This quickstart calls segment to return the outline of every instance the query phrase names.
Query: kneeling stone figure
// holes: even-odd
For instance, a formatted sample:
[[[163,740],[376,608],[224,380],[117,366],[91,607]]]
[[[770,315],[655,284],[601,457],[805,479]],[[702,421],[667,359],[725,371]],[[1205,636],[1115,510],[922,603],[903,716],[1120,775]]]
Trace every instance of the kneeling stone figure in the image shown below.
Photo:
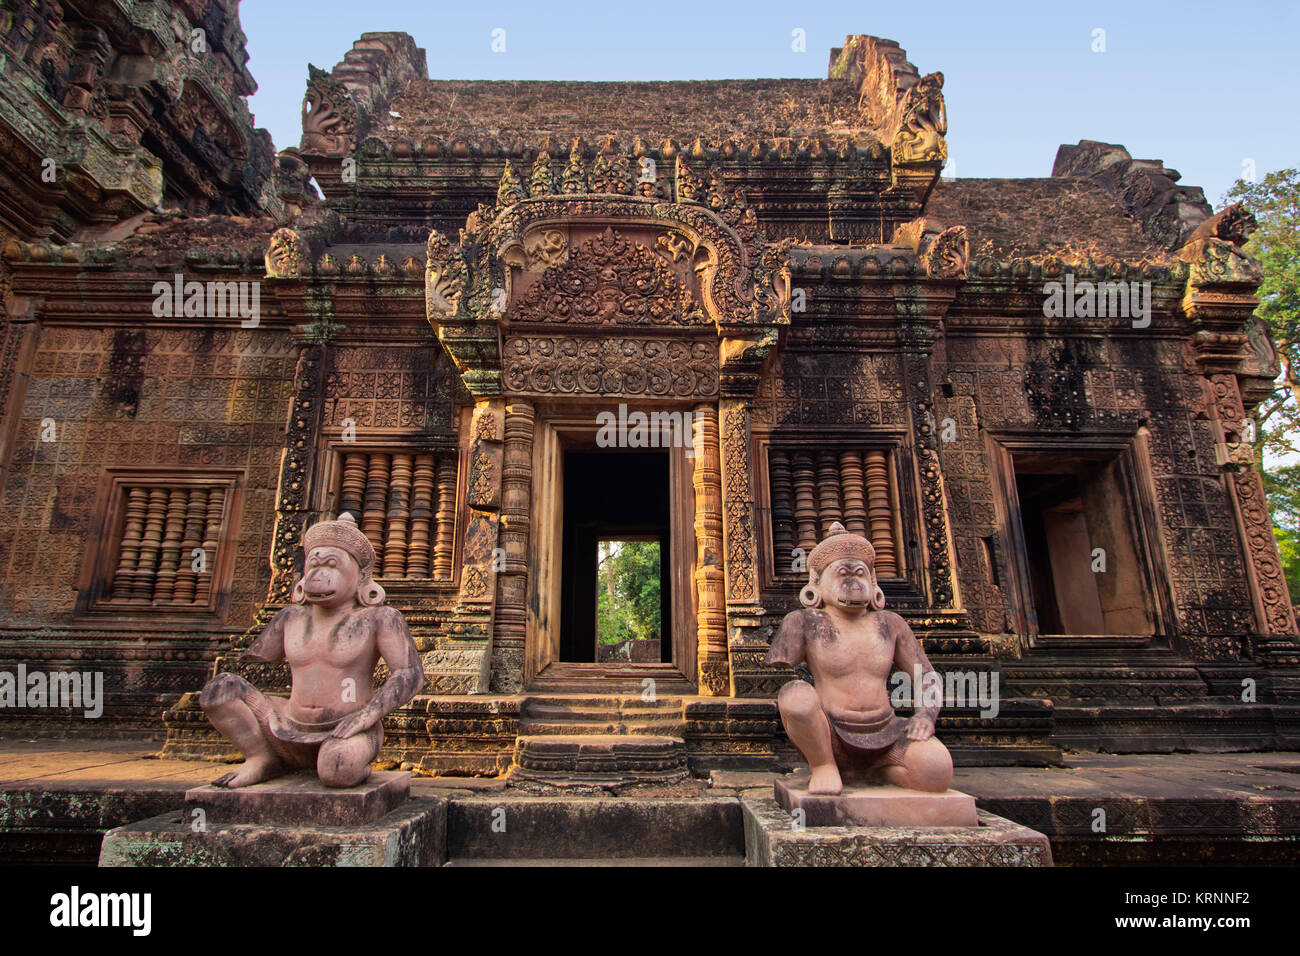
[[[898,614],[883,610],[885,599],[874,572],[875,550],[866,538],[846,531],[838,521],[808,557],[810,580],[799,596],[804,608],[786,615],[766,658],[768,664],[796,665],[806,661],[816,686],[799,679],[785,684],[778,695],[778,708],[788,736],[811,766],[808,793],[840,794],[845,783],[882,782],[917,790],[939,792],[949,789],[954,769],[948,749],[933,735],[939,708],[918,706],[912,719],[896,716],[889,700],[888,679],[896,668],[910,676],[934,672],[911,628]]]
[[[349,513],[336,520],[316,522],[304,534],[304,573],[293,589],[292,604],[281,610],[242,656],[242,660],[267,663],[287,660],[292,677],[289,699],[264,694],[238,675],[219,673],[203,687],[199,702],[214,727],[237,745],[247,758],[242,767],[213,781],[216,786],[243,787],[296,770],[312,768],[327,787],[351,787],[366,780],[383,741],[382,718],[411,700],[425,683],[421,659],[401,612],[383,605],[385,592],[372,578],[375,561],[374,549]],[[374,668],[382,657],[392,674],[377,692],[373,687]]]

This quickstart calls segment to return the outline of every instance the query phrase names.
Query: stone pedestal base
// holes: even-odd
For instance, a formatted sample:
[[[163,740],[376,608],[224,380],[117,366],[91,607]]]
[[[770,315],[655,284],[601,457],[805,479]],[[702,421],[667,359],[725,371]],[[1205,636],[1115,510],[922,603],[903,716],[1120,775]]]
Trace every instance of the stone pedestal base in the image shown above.
[[[842,826],[892,827],[901,826],[950,827],[976,827],[978,823],[975,799],[969,795],[952,790],[941,793],[926,792],[887,785],[846,786],[840,795],[809,794],[808,775],[805,771],[774,783],[775,802],[788,812],[803,810],[803,823],[808,827]]]
[[[185,795],[185,818],[194,819],[194,809],[201,809],[208,823],[245,823],[302,826],[342,826],[369,823],[387,814],[407,801],[410,793],[410,774],[405,772],[373,772],[365,782],[351,788],[332,788],[324,786],[314,774],[306,773],[288,775],[242,788],[230,789],[208,785],[188,790]]]
[[[183,809],[110,830],[103,838],[99,866],[431,866],[445,862],[446,801],[439,798],[409,799],[410,777],[405,773],[373,773],[365,783],[348,789],[327,788],[310,775],[293,775],[235,790],[206,786],[187,791]]]
[[[791,814],[763,791],[750,791],[742,796],[747,861],[750,866],[960,866],[987,867],[1052,865],[1050,843],[1045,835],[984,811],[977,811],[977,826],[819,826],[794,829]]]

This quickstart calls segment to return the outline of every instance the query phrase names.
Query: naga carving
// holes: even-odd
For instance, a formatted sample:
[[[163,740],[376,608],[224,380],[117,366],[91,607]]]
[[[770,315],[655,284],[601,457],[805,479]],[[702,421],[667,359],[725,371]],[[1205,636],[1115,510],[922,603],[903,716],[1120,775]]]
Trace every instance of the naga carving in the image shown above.
[[[309,64],[309,79],[302,110],[303,134],[300,147],[303,152],[332,157],[344,156],[350,153],[357,136],[357,110],[350,93],[342,83],[335,81],[329,73]]]
[[[310,251],[306,242],[296,231],[288,228],[279,228],[271,235],[265,257],[265,269],[267,278],[288,278],[301,276],[310,270]]]

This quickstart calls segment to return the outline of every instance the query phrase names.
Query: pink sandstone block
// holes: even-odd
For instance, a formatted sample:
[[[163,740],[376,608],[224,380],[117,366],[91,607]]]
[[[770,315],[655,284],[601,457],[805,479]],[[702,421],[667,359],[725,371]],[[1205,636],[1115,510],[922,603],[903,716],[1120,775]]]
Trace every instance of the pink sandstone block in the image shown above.
[[[804,812],[804,824],[809,827],[828,826],[876,826],[881,827],[924,826],[976,827],[978,823],[975,799],[971,796],[951,789],[940,793],[912,790],[889,785],[846,786],[840,795],[809,794],[807,790],[807,774],[802,774],[774,782],[776,802],[789,813],[801,808]]]

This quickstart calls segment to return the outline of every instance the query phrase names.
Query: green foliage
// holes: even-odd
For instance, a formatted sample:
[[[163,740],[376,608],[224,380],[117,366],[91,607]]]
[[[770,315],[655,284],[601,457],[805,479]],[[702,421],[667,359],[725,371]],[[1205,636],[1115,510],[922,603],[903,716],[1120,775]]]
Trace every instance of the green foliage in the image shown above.
[[[620,643],[630,640],[647,640],[659,638],[661,626],[660,613],[660,546],[658,541],[604,541],[599,543],[597,599],[597,643],[603,645]]]
[[[1236,182],[1225,197],[1229,201],[1241,200],[1259,224],[1244,250],[1258,259],[1264,268],[1264,280],[1259,290],[1260,304],[1254,313],[1268,325],[1279,356],[1281,372],[1273,394],[1262,403],[1256,418],[1258,427],[1254,440],[1258,459],[1263,463],[1264,486],[1292,600],[1300,603],[1300,456],[1300,327],[1300,170],[1285,169],[1272,172],[1256,183]]]

